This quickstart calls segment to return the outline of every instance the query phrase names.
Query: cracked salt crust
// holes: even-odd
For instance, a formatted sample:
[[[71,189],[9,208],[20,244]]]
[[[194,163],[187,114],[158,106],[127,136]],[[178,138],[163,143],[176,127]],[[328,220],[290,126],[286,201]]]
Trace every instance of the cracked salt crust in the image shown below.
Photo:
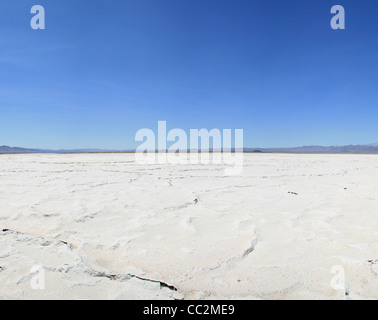
[[[377,157],[372,155],[313,155],[245,154],[243,175],[231,177],[223,177],[224,167],[215,165],[140,165],[135,163],[133,154],[105,154],[35,155],[0,155],[0,299],[312,299],[378,299],[377,261],[378,257],[377,180],[378,176]],[[35,274],[30,271],[36,264],[45,267],[45,290],[33,290],[29,282]],[[345,291],[331,288],[332,266],[342,266],[345,271]]]

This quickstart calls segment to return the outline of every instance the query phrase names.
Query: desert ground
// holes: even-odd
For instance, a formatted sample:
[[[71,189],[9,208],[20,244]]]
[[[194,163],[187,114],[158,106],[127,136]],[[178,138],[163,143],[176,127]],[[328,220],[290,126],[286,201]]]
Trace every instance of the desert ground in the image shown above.
[[[305,155],[283,154],[244,154],[244,170],[238,176],[225,176],[223,165],[204,165],[138,164],[133,154],[22,154],[0,156],[0,299],[342,299],[378,299],[378,155]]]

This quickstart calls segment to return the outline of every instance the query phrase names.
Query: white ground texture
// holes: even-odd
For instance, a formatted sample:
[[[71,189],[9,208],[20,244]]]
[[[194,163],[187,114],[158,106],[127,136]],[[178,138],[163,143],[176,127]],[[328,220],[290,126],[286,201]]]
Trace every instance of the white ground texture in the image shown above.
[[[133,154],[42,154],[38,155],[0,155],[0,299],[303,299],[378,299],[378,157],[373,155],[322,155],[244,154],[244,170],[239,176],[225,176],[223,165],[203,165],[137,164]]]

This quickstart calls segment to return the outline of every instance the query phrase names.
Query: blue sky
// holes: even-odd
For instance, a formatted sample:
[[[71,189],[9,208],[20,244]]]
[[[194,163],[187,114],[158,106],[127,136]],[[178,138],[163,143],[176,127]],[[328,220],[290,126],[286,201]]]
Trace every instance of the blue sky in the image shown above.
[[[281,147],[288,146],[361,144],[378,142],[378,2],[374,0],[285,0],[53,0],[2,0],[0,13],[0,145],[46,148],[89,148],[128,149],[138,146],[134,139],[136,131],[142,128],[157,129],[158,120],[166,120],[168,128],[244,129],[245,147]],[[35,4],[44,5],[46,12],[46,30],[32,30],[30,26],[30,9]],[[344,5],[346,12],[346,30],[331,30],[331,7],[337,4]]]

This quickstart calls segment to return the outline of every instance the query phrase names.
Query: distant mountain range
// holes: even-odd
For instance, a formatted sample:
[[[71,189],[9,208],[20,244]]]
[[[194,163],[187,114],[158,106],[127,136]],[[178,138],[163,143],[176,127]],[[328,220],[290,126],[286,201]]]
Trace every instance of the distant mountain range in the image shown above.
[[[37,151],[38,150],[22,148],[14,147],[4,146],[0,146],[0,153],[36,153]]]
[[[243,148],[244,152],[249,153],[298,153],[302,154],[309,153],[321,153],[325,154],[328,153],[351,154],[378,154],[378,142],[377,144],[359,145],[337,146],[308,146],[288,148]],[[41,149],[34,149],[15,147],[4,146],[0,146],[0,154],[13,154],[36,153],[104,153],[127,152],[134,152],[134,150],[116,150],[94,149],[55,150]]]
[[[288,148],[245,148],[243,152],[253,152],[276,153],[329,153],[352,154],[378,154],[378,144],[370,144],[368,145],[359,145],[337,146],[308,146]]]
[[[0,154],[12,154],[17,153],[15,154],[22,153],[98,153],[125,152],[131,152],[126,150],[124,151],[118,150],[96,149],[75,149],[71,150],[67,149],[54,150],[46,149],[32,149],[28,148],[12,147],[7,146],[3,145],[5,146],[0,146]]]

